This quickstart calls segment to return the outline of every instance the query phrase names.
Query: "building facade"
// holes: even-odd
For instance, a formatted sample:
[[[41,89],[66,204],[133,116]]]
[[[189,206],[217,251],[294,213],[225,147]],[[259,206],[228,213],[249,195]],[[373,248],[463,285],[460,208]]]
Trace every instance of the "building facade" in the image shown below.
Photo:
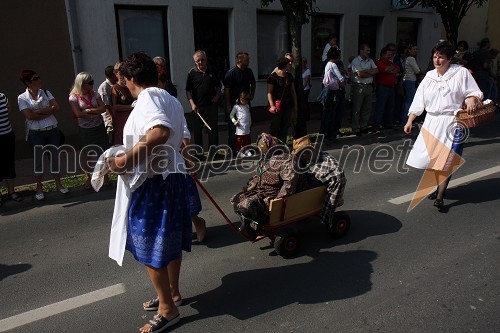
[[[2,77],[0,81],[0,91],[6,93],[15,110],[11,118],[19,141],[24,137],[24,120],[17,107],[17,96],[25,89],[18,79],[18,73],[25,68],[35,69],[42,76],[44,89],[50,89],[62,107],[57,117],[69,143],[76,143],[77,128],[66,100],[76,72],[87,71],[95,76],[96,88],[104,79],[104,68],[115,63],[132,52],[142,50],[154,56],[165,56],[169,65],[169,74],[179,93],[179,99],[188,112],[184,89],[187,72],[193,65],[192,55],[197,48],[206,50],[210,63],[222,74],[235,64],[235,54],[239,51],[248,51],[251,61],[250,66],[258,79],[254,107],[266,105],[266,77],[272,70],[278,57],[291,49],[286,21],[279,0],[263,9],[259,0],[56,0],[46,1],[27,0],[23,1],[2,1],[0,5],[4,17],[0,25],[6,52],[1,53]],[[309,101],[314,101],[319,93],[322,68],[321,55],[329,33],[337,33],[344,63],[352,55],[358,55],[358,43],[365,42],[371,46],[372,58],[378,58],[379,50],[389,42],[401,44],[418,43],[420,51],[418,61],[423,68],[427,65],[432,47],[442,36],[441,18],[431,9],[414,8],[399,11],[392,8],[389,0],[362,0],[344,1],[318,0],[315,5],[320,9],[302,29],[302,55],[307,58],[313,72],[313,88]]]

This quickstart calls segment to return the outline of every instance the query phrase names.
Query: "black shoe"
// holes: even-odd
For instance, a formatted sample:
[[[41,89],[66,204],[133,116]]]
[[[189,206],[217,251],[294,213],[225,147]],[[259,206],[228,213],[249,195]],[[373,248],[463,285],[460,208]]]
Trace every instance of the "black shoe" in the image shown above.
[[[437,190],[433,192],[426,197],[431,200],[435,200],[437,197]]]
[[[433,205],[439,209],[440,210],[444,207],[444,203],[443,199],[437,199],[435,200]]]

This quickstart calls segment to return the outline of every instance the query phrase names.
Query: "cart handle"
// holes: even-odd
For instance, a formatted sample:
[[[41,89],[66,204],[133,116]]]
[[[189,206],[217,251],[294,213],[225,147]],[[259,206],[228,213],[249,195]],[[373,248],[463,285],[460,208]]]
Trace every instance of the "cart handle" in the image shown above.
[[[211,202],[219,212],[224,218],[229,225],[234,231],[238,233],[247,240],[252,241],[244,235],[239,232],[239,230],[234,224],[227,216],[213,198],[210,194],[198,179],[193,175],[191,175],[194,180],[196,183]]]

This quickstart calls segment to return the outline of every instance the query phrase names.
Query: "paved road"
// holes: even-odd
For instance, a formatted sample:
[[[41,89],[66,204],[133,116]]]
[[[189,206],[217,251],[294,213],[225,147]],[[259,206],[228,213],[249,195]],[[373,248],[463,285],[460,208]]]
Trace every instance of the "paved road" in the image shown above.
[[[500,138],[495,134],[497,123],[474,133],[463,155],[467,161],[454,178],[460,184],[448,191],[447,212],[439,213],[428,199],[408,213],[408,202],[392,204],[416,189],[422,173],[415,170],[404,171],[394,158],[387,171],[377,174],[373,172],[385,163],[373,163],[379,144],[365,145],[365,159],[357,164],[353,148],[344,163],[348,180],[343,209],[351,215],[352,225],[349,234],[341,240],[331,240],[317,219],[296,224],[303,239],[302,250],[297,257],[286,260],[276,255],[266,240],[251,244],[232,231],[204,197],[202,213],[209,225],[207,242],[202,245],[193,245],[193,251],[184,255],[181,279],[184,304],[181,308],[182,322],[172,332],[477,332],[498,332],[500,328],[500,225],[500,191],[498,143]],[[99,193],[76,195],[38,207],[4,213],[0,223],[0,333],[12,324],[12,332],[133,332],[150,318],[150,314],[141,310],[141,302],[154,294],[143,268],[127,254],[122,268],[106,257],[114,194],[111,188]],[[209,178],[206,186],[232,219],[237,220],[227,201],[249,177],[228,169],[224,174]],[[491,170],[475,181],[461,183],[462,177],[484,171]],[[401,140],[387,142],[385,147],[397,153]],[[347,153],[335,148],[332,153],[343,161]]]

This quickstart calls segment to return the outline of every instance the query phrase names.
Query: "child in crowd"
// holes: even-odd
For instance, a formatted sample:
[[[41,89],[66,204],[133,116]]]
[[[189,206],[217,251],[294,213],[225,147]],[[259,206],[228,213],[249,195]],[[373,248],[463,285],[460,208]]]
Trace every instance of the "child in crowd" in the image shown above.
[[[250,144],[250,135],[251,117],[249,105],[250,97],[250,93],[246,91],[242,91],[240,95],[235,104],[230,114],[230,118],[236,128],[236,150],[238,151],[238,155],[241,155],[240,150],[244,147]]]

